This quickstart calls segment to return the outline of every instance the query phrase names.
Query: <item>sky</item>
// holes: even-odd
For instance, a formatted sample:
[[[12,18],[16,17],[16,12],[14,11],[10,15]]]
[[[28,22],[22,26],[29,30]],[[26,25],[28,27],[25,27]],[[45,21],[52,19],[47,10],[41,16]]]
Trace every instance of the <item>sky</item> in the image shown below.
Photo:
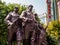
[[[24,5],[28,5],[32,4],[34,6],[35,12],[39,14],[39,15],[47,12],[46,0],[1,0],[7,3],[5,4],[12,3],[16,3]]]

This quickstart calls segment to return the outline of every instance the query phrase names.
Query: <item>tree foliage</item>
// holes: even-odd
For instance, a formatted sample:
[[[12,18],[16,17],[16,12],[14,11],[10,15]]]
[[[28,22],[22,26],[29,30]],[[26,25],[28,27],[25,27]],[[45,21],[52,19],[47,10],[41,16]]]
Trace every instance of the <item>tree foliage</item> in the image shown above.
[[[60,36],[59,33],[60,35],[60,22],[58,21],[51,21],[48,26],[47,31],[46,29],[47,33],[48,37],[49,35],[50,41],[48,38],[49,41],[48,42],[52,45],[54,45],[52,44],[56,45]]]
[[[22,11],[26,9],[26,6],[24,4],[23,6],[19,4],[10,4],[6,5],[5,2],[3,2],[0,0],[0,45],[7,45],[7,26],[4,22],[4,20],[8,13],[13,10],[16,5],[19,9],[19,13],[20,15]]]

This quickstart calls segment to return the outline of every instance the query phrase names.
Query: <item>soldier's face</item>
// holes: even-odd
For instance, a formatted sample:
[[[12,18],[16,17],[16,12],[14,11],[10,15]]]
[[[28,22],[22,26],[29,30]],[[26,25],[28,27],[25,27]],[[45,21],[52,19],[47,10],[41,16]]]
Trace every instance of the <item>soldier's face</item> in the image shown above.
[[[17,8],[16,8],[13,10],[17,13],[19,9]]]
[[[32,11],[33,7],[28,7],[28,10],[31,11]]]

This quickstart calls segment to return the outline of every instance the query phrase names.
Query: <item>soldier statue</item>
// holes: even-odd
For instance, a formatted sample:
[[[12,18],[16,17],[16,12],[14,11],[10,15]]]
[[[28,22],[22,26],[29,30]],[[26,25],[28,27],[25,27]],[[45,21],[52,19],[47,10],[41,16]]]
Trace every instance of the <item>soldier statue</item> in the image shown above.
[[[37,21],[37,14],[35,12],[34,16],[35,15],[36,22],[37,26],[36,24],[37,28],[35,31],[36,31],[35,36],[35,45],[47,45],[46,34],[46,29],[44,29],[42,25]]]
[[[20,25],[20,27],[15,24],[15,22],[16,22],[17,24],[18,20],[17,23],[16,21],[19,17],[18,10],[19,10],[18,7],[15,7],[13,11],[9,13],[5,19],[6,24],[7,22],[8,28],[8,45],[12,45],[12,41],[15,40],[17,41],[17,45],[21,45],[22,35],[21,36],[22,25]]]
[[[35,30],[35,17],[32,11],[33,7],[32,5],[29,5],[27,9],[28,10],[23,11],[21,15],[20,14],[20,18],[24,18],[22,19],[24,20],[22,24],[23,26],[24,34],[24,36],[23,43],[24,41],[23,45],[28,45],[32,44],[32,41],[35,40],[31,38],[33,30]]]

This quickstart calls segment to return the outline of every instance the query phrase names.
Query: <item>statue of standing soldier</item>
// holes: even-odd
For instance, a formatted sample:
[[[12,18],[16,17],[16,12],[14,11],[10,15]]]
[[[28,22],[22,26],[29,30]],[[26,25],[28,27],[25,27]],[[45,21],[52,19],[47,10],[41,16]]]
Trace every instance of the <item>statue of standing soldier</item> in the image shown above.
[[[14,40],[17,39],[17,45],[21,45],[22,36],[21,33],[22,27],[21,26],[23,25],[20,25],[20,27],[15,24],[14,25],[15,21],[19,18],[18,9],[19,11],[18,7],[15,7],[13,12],[10,12],[5,19],[6,24],[7,22],[8,28],[8,45],[12,45],[13,38]],[[18,22],[18,21],[17,20],[17,22]],[[16,25],[16,26],[15,27],[15,25]]]
[[[23,18],[24,20],[24,22],[22,22],[23,25],[24,35],[23,43],[24,41],[23,45],[30,45],[32,43],[29,43],[33,41],[32,40],[36,40],[34,39],[31,40],[31,36],[32,36],[33,30],[35,30],[35,17],[32,11],[33,7],[32,5],[29,5],[26,11],[23,11],[21,15],[20,14],[20,18]]]

